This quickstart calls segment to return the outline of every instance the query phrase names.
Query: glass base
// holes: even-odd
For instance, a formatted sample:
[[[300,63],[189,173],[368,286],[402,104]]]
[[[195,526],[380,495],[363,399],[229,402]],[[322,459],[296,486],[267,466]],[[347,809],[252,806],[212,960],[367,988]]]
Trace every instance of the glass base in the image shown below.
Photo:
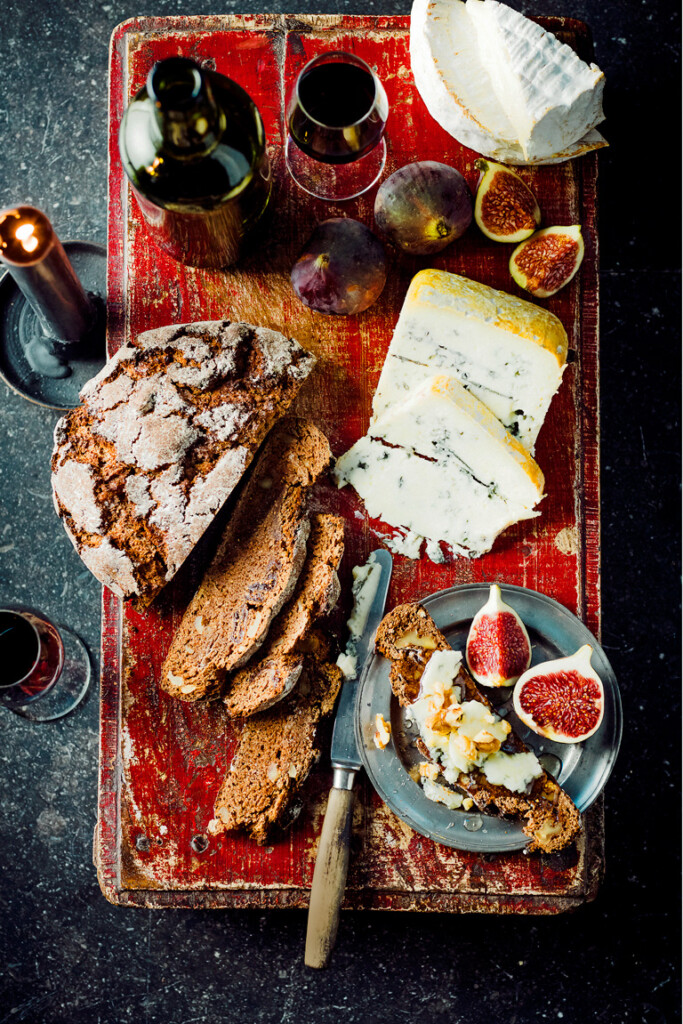
[[[346,201],[360,196],[378,182],[386,165],[387,149],[384,137],[377,146],[363,157],[349,164],[332,164],[313,159],[304,153],[289,135],[285,147],[286,165],[291,177],[300,188],[316,198],[332,201]]]
[[[0,698],[0,705],[31,721],[40,722],[54,721],[68,714],[78,706],[86,695],[91,679],[91,667],[88,653],[82,641],[75,634],[59,624],[58,629],[64,648],[64,661],[62,671],[55,684],[45,694],[24,705],[15,704]]]

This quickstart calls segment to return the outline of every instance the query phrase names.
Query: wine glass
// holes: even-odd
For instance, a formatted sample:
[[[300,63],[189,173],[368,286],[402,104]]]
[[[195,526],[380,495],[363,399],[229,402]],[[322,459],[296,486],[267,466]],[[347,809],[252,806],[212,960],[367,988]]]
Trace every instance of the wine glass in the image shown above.
[[[290,175],[303,190],[317,198],[335,201],[347,200],[362,194],[378,181],[385,165],[387,152],[384,134],[389,108],[384,88],[374,72],[365,61],[351,53],[333,51],[314,58],[305,65],[292,87],[286,109],[288,136],[285,151],[286,162]]]
[[[88,688],[91,676],[90,660],[82,641],[66,628],[56,626],[43,616],[27,608],[12,607],[0,609],[0,705],[32,721],[51,721],[62,717],[71,711],[81,702]]]

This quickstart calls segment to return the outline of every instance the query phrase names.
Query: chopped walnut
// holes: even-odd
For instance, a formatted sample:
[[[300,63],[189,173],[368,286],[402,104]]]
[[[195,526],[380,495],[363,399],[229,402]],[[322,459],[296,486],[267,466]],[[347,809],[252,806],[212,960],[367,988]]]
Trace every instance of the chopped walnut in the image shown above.
[[[482,730],[473,737],[473,741],[479,751],[489,753],[497,752],[500,748],[501,742],[489,732],[486,730]]]
[[[460,733],[453,738],[453,742],[458,750],[469,760],[474,761],[477,756],[478,750],[476,745],[472,739]]]
[[[444,716],[445,721],[451,728],[455,728],[460,720],[463,716],[463,708],[456,704],[451,706],[445,713]]]
[[[379,749],[384,749],[389,742],[391,734],[391,725],[386,721],[381,713],[375,714],[375,726],[376,730],[373,738],[375,746]]]
[[[445,735],[449,733],[451,728],[446,719],[447,712],[443,710],[439,710],[430,715],[425,718],[425,726],[435,732]]]

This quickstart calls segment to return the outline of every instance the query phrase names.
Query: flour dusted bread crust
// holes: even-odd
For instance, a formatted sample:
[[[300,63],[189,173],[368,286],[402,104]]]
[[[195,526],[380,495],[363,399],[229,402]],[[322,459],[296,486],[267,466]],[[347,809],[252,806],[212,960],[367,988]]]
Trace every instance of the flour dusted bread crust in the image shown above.
[[[330,612],[339,599],[340,587],[337,572],[344,550],[344,524],[341,518],[331,515],[314,515],[312,521],[305,563],[292,596],[272,623],[266,642],[246,665],[228,679],[223,701],[231,717],[246,717],[265,709],[287,695],[295,685],[302,671],[305,650],[320,649],[321,634],[310,635],[316,620]]]
[[[184,615],[162,669],[161,686],[170,695],[189,702],[220,696],[228,673],[234,672],[248,661],[265,640],[271,623],[293,592],[305,561],[310,526],[307,508],[307,492],[328,466],[332,456],[326,437],[317,427],[306,421],[286,417],[272,430],[239,498],[215,556]]]
[[[55,506],[78,553],[96,577],[121,597],[137,596],[147,603],[172,578],[236,486],[270,428],[287,411],[316,360],[295,341],[275,331],[243,323],[210,321],[161,328],[144,332],[118,352],[81,391],[82,404],[57,422],[52,467],[52,482]]]
[[[534,779],[527,792],[520,793],[490,782],[482,771],[475,769],[458,775],[457,786],[471,798],[479,810],[522,820],[524,833],[532,839],[528,849],[550,853],[563,848],[575,839],[581,829],[580,814],[569,797],[546,771]],[[452,649],[424,607],[418,604],[406,604],[395,607],[382,621],[376,634],[376,649],[391,662],[390,679],[393,692],[403,707],[412,704],[418,697],[421,676],[434,651],[446,651]],[[461,665],[456,681],[467,701],[477,701],[493,711],[493,705]],[[502,749],[508,753],[524,753],[529,749],[513,731],[509,735]],[[419,740],[419,749],[429,758],[429,749]]]
[[[270,709],[250,718],[245,722],[236,753],[216,799],[213,832],[243,829],[259,844],[263,844],[274,827],[284,823],[292,801],[308,775],[318,756],[316,736],[321,719],[332,711],[342,680],[341,670],[335,665],[318,662],[315,658],[307,657],[302,675],[296,688],[289,696]]]

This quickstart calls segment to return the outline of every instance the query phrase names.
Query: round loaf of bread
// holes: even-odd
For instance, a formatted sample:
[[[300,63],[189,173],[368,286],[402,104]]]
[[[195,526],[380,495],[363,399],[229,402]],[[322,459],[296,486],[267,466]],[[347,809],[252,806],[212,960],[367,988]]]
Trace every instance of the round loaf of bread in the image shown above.
[[[92,574],[121,597],[137,596],[147,603],[173,577],[239,481],[271,426],[287,411],[316,360],[294,340],[272,330],[243,323],[212,321],[158,328],[143,333],[119,351],[81,392],[82,404],[57,422],[52,463],[52,482],[55,506],[75,547]]]

